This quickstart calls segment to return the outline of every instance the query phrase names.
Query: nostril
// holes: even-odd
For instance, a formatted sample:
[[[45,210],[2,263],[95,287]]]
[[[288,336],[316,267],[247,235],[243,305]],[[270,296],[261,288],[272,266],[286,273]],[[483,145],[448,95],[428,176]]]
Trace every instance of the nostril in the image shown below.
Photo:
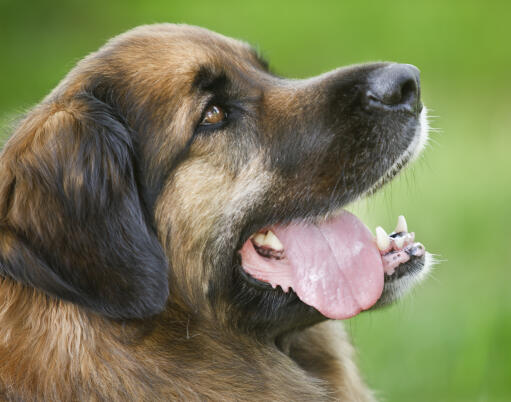
[[[420,81],[418,69],[414,66],[401,64],[391,64],[376,70],[369,76],[367,97],[372,101],[372,106],[383,108],[388,107],[407,110],[416,114],[420,108]]]
[[[397,102],[393,104],[403,103],[407,103],[411,101],[415,102],[417,96],[418,90],[416,82],[414,79],[408,79],[402,86],[400,91],[399,92],[399,99],[396,98]]]

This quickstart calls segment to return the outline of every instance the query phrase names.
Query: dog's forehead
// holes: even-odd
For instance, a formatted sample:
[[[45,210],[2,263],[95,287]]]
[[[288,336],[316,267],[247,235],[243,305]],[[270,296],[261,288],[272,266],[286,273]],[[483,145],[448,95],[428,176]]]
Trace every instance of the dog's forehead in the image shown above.
[[[264,62],[259,58],[257,53],[251,46],[244,42],[236,39],[230,38],[203,28],[187,25],[165,24],[138,27],[116,38],[107,47],[128,63],[142,57],[149,63],[168,71],[178,74],[196,73],[202,66],[207,66],[213,69],[224,69],[234,68],[242,71],[265,68]],[[140,63],[132,63],[134,67],[139,68]]]

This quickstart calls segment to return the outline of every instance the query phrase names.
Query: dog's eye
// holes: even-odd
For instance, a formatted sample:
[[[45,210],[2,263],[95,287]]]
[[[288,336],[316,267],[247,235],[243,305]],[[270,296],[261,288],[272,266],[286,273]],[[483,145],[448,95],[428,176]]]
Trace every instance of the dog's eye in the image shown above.
[[[204,126],[218,124],[223,122],[227,119],[227,115],[225,111],[223,109],[216,105],[211,105],[206,111],[202,120],[200,124]]]

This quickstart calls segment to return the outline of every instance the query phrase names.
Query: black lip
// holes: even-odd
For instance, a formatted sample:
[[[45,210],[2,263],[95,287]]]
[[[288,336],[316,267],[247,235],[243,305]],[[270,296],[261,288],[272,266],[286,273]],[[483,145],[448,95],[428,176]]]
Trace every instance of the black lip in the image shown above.
[[[413,251],[409,252],[410,260],[405,263],[401,264],[397,267],[392,275],[385,274],[384,279],[385,283],[389,283],[401,278],[402,277],[407,275],[411,275],[415,274],[419,272],[423,269],[425,262],[425,254],[421,256],[417,256],[413,255]]]

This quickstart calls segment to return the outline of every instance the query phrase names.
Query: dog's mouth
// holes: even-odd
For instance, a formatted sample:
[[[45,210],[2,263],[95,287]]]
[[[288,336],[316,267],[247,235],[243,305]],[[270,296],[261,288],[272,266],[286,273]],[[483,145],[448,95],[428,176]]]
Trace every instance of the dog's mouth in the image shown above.
[[[244,242],[239,252],[241,259],[241,269],[250,282],[270,288],[279,288],[285,293],[294,292],[303,303],[313,307],[326,317],[333,319],[347,319],[376,305],[384,305],[395,297],[385,294],[405,275],[414,276],[419,268],[423,268],[427,253],[423,245],[415,241],[415,234],[408,231],[405,218],[400,216],[395,230],[389,235],[379,226],[374,237],[370,231],[355,215],[343,210],[335,216],[312,223],[308,220],[295,220],[289,223],[277,223],[259,230]],[[415,159],[427,140],[428,124],[423,110],[417,130],[417,134],[407,149],[395,163],[366,194],[372,193],[394,177],[409,161]]]
[[[342,209],[339,215],[322,222],[310,223],[299,221],[284,225],[277,224],[266,228],[252,235],[243,245],[240,251],[243,269],[254,279],[269,284],[274,288],[279,287],[286,293],[292,289],[302,302],[315,308],[325,316],[334,319],[346,319],[372,307],[381,296],[385,282],[403,274],[410,260],[424,256],[425,250],[422,244],[415,241],[415,234],[408,232],[405,218],[400,215],[395,231],[388,235],[379,226],[374,237],[366,226],[354,215]]]

